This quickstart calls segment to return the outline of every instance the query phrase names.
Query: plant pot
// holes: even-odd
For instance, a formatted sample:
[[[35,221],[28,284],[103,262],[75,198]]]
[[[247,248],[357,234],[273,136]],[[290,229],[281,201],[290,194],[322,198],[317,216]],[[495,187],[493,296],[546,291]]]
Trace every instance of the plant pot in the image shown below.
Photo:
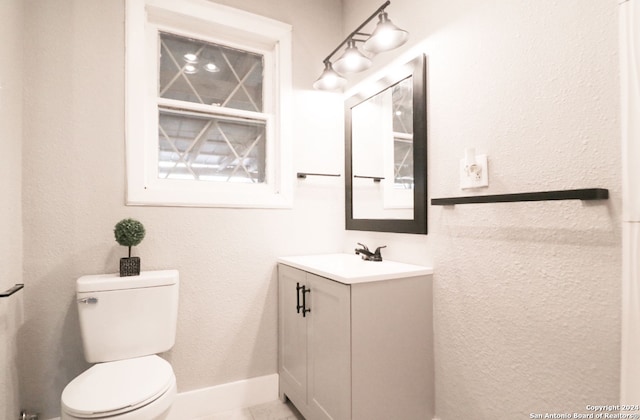
[[[132,276],[136,276],[140,275],[140,257],[126,257],[120,259],[120,277]]]

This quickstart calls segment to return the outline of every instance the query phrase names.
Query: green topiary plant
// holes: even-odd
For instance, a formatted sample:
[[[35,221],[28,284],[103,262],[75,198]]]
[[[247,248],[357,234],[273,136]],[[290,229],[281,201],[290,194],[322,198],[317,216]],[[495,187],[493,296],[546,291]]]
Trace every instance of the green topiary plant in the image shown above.
[[[122,220],[115,225],[114,232],[115,238],[118,244],[129,247],[129,259],[131,256],[131,248],[139,244],[144,239],[146,232],[142,223],[134,219],[128,218]]]
[[[145,229],[141,222],[130,218],[122,220],[115,225],[114,233],[116,241],[121,245],[129,247],[129,257],[120,259],[120,277],[131,276],[136,276],[140,275],[140,257],[131,257],[131,248],[139,244],[145,238]]]

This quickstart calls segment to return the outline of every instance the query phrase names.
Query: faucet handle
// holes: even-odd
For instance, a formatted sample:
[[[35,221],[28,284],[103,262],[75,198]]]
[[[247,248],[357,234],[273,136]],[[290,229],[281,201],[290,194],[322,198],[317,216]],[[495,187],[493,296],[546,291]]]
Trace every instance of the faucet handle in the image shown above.
[[[364,250],[369,251],[369,250],[367,246],[361,243],[358,243],[356,244],[362,246]]]
[[[382,261],[382,256],[380,251],[382,248],[386,248],[386,246],[381,246],[377,248],[376,249],[372,257],[373,261]]]

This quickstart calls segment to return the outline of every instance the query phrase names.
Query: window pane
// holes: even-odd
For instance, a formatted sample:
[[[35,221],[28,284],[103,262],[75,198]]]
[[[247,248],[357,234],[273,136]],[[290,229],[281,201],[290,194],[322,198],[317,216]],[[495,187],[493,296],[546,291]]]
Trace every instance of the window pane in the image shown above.
[[[394,148],[394,187],[404,189],[413,189],[414,185],[413,150],[413,89],[412,78],[407,78],[393,87],[392,92],[393,114]]]
[[[264,60],[262,55],[166,33],[160,33],[161,49],[160,54],[160,64],[159,97],[258,112],[263,112],[263,78]]]
[[[414,184],[413,151],[413,143],[412,138],[402,137],[395,136],[394,141],[394,188],[409,189],[414,189]]]
[[[392,87],[393,117],[393,131],[397,133],[413,134],[413,93],[412,78],[408,78]]]
[[[266,170],[266,129],[264,121],[250,120],[191,114],[186,115],[173,111],[160,110],[159,119],[159,145],[158,178],[226,182],[264,183]]]

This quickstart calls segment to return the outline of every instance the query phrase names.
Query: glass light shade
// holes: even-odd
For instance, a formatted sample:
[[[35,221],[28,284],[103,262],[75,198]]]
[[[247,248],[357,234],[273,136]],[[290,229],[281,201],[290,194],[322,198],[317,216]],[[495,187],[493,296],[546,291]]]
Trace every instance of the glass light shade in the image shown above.
[[[184,73],[189,74],[194,74],[198,72],[198,70],[194,65],[190,64],[186,64],[184,67]]]
[[[205,70],[209,72],[219,72],[220,70],[215,63],[211,62],[208,62],[204,67]]]
[[[347,83],[346,79],[336,72],[332,67],[331,62],[326,62],[324,70],[318,79],[314,82],[313,87],[319,90],[335,90],[343,87]]]
[[[196,54],[194,53],[185,53],[183,57],[186,62],[189,63],[194,64],[198,62],[198,58]]]
[[[408,38],[408,32],[401,29],[394,25],[388,17],[387,12],[379,13],[379,21],[375,29],[367,41],[364,43],[363,48],[367,51],[376,54],[394,49],[404,44]]]
[[[348,73],[359,72],[368,69],[372,64],[371,60],[362,54],[355,45],[355,41],[349,40],[345,51],[341,57],[334,63],[334,68],[341,73]]]

